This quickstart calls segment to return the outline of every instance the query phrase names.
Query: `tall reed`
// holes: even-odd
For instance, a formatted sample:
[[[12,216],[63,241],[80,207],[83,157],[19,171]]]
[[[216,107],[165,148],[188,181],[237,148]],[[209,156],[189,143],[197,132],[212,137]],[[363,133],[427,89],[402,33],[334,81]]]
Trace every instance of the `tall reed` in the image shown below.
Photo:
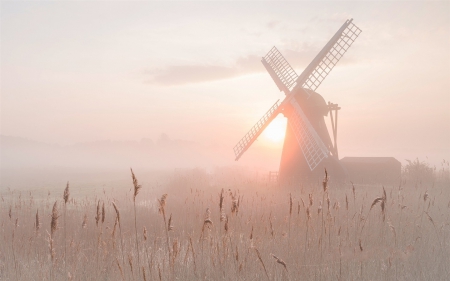
[[[137,268],[139,269],[140,265],[139,252],[138,240],[137,229],[136,207],[136,196],[138,195],[139,191],[142,187],[142,186],[138,184],[138,181],[134,174],[132,169],[130,167],[131,172],[134,190],[133,199],[134,212],[135,232],[136,245],[136,249],[138,264]]]

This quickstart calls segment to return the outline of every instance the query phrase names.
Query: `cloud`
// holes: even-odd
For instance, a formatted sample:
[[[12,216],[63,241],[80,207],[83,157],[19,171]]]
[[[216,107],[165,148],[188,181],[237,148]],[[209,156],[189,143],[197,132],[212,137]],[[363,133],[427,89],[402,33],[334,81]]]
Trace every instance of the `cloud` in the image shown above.
[[[201,65],[175,65],[162,69],[145,70],[145,75],[149,75],[148,83],[166,86],[174,86],[214,81],[234,78],[243,75],[254,73],[260,73],[266,71],[261,62],[261,57],[253,55],[244,57],[240,57],[230,66],[205,64]],[[301,44],[294,41],[283,43],[289,47],[280,51],[293,68],[297,70],[306,68],[321,49],[322,47],[305,44]],[[347,63],[351,63],[351,61],[346,60]]]
[[[185,84],[198,83],[219,80],[228,79],[242,75],[264,71],[260,61],[261,57],[253,56],[241,57],[237,59],[233,66],[207,65],[178,65],[170,66],[164,69],[159,69],[146,71],[146,74],[150,74],[150,83],[168,86],[183,85]]]
[[[229,67],[210,65],[177,65],[175,66],[171,66],[163,70],[150,71],[151,76],[152,75],[150,83],[164,85],[169,86],[203,82],[218,80],[223,79],[231,78],[237,75],[235,69]]]

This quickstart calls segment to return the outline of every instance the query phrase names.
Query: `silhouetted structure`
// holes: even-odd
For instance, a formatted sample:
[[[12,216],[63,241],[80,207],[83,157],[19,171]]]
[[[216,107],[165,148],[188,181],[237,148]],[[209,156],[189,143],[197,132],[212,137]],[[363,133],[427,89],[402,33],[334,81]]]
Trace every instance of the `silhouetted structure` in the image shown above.
[[[362,31],[349,19],[342,26],[302,73],[299,77],[293,69],[277,49],[273,47],[266,56],[262,58],[262,62],[279,89],[285,93],[286,97],[281,103],[276,102],[238,143],[234,148],[235,155],[237,161],[277,115],[281,113],[288,117],[288,122],[282,154],[279,173],[279,180],[284,183],[295,182],[299,180],[312,179],[323,177],[325,166],[333,178],[341,178],[345,177],[345,172],[339,162],[337,144],[337,113],[340,108],[337,104],[326,103],[323,97],[315,91]],[[332,126],[333,142],[328,132],[324,118],[330,113]]]
[[[399,183],[401,178],[401,163],[393,157],[345,157],[339,161],[347,171],[348,175],[348,180],[357,183],[367,184],[374,183]]]

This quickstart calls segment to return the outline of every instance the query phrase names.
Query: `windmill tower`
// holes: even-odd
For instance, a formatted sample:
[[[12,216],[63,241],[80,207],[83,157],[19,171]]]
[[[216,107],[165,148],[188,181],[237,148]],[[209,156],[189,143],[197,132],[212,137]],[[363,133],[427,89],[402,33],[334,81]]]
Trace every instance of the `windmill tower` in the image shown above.
[[[323,168],[327,169],[333,178],[345,178],[345,171],[339,163],[337,144],[337,113],[340,108],[337,104],[326,103],[323,97],[315,92],[322,82],[360,34],[361,30],[349,20],[346,21],[331,39],[302,73],[299,77],[290,65],[274,46],[262,60],[262,62],[279,89],[285,93],[286,97],[282,102],[277,101],[237,144],[234,148],[236,162],[278,114],[282,113],[288,120],[279,173],[280,181],[288,183],[306,179],[315,179],[319,175],[323,176]],[[333,137],[333,141],[325,124],[325,117],[330,113]]]

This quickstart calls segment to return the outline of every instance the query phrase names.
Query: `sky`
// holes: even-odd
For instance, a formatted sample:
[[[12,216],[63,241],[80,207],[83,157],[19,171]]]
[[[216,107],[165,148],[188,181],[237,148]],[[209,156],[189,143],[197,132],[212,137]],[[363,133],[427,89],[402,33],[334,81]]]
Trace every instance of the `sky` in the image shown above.
[[[450,160],[450,2],[351,2],[149,2],[101,1],[41,2],[1,1],[0,51],[1,135],[20,137],[52,144],[67,145],[105,140],[127,141],[148,138],[156,140],[164,133],[172,139],[186,140],[228,151],[230,164],[234,162],[233,147],[273,104],[283,97],[259,60],[275,45],[299,74],[347,19],[352,18],[362,33],[317,91],[328,101],[339,104],[338,142],[339,156],[392,156],[403,162],[418,157],[436,164],[443,159]],[[276,168],[281,154],[282,139],[266,133],[241,158],[240,163],[251,165],[263,161]],[[279,116],[270,130],[284,132],[285,117]]]

